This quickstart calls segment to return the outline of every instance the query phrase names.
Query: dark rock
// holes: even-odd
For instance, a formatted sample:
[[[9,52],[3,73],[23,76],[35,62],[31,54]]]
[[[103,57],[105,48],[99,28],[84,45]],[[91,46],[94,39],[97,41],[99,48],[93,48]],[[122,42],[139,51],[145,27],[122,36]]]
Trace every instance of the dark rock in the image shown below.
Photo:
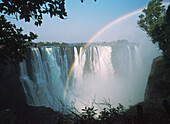
[[[155,58],[153,61],[151,70],[148,80],[147,86],[145,92],[145,101],[151,100],[150,101],[158,100],[169,99],[170,93],[170,67],[168,66],[167,65],[164,60],[162,56],[158,56],[160,57]]]
[[[60,120],[61,114],[58,112],[56,112],[49,108],[43,107],[36,107],[28,106],[26,103],[26,99],[22,85],[19,79],[19,65],[13,66],[15,65],[9,64],[5,66],[0,65],[0,70],[3,66],[4,70],[2,76],[0,76],[0,110],[1,114],[3,111],[9,110],[13,112],[14,113],[14,117],[16,117],[16,120],[14,124],[57,124]],[[3,123],[1,119],[0,118],[0,123]]]
[[[25,105],[26,107],[26,101],[25,96],[22,85],[21,84],[19,78],[19,65],[7,64],[9,65],[3,66],[5,65],[0,65],[1,68],[4,68],[4,70],[2,74],[2,76],[0,76],[0,110],[2,110],[8,108],[12,108],[17,109],[22,111],[22,109]]]
[[[170,100],[170,68],[168,63],[164,59],[161,55],[153,60],[151,71],[149,76],[148,81],[145,92],[145,98],[143,102],[136,105],[132,106],[126,111],[126,115],[135,123],[141,123],[148,124],[152,123],[157,124],[169,124],[170,122],[170,114],[169,116],[170,110],[170,104],[169,106]]]
[[[56,112],[49,108],[43,107],[38,107],[28,106],[25,109],[25,113],[23,115],[17,116],[19,117],[17,121],[17,124],[24,124],[22,123],[31,124],[58,124],[58,123],[60,120],[61,114],[58,112]]]
[[[167,100],[163,100],[163,103],[162,103],[164,107],[164,108],[168,115],[170,115],[170,105]]]

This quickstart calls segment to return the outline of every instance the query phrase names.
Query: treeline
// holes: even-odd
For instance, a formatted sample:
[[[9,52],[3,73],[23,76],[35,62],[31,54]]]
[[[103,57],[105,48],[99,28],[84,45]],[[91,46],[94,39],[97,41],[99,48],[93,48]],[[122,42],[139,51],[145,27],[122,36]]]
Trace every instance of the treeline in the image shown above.
[[[103,46],[110,45],[108,46],[117,45],[122,45],[120,44],[124,45],[128,45],[126,44],[131,45],[138,45],[138,44],[133,42],[129,42],[126,40],[116,40],[118,41],[104,42],[95,42],[87,43],[89,42],[85,43],[87,42],[81,43],[75,43],[61,42],[37,42],[39,43],[32,42],[30,46],[30,47],[34,47],[49,46],[75,46],[78,47],[76,46],[82,47],[88,43],[90,46],[101,45],[105,45]]]

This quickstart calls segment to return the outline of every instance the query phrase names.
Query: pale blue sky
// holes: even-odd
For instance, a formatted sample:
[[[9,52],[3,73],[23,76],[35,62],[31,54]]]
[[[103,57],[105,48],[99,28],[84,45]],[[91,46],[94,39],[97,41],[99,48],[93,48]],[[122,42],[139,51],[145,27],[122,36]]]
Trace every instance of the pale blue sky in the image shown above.
[[[85,42],[89,40],[95,33],[110,22],[118,18],[131,12],[144,7],[148,4],[149,0],[97,0],[97,3],[92,0],[85,0],[84,3],[81,3],[80,0],[66,0],[66,10],[68,14],[68,15],[65,20],[62,20],[57,17],[55,17],[51,19],[49,15],[45,16],[44,17],[43,23],[41,27],[38,27],[34,26],[33,22],[29,23],[25,23],[24,21],[16,21],[12,20],[12,22],[16,23],[18,27],[19,26],[23,27],[23,28],[26,33],[30,31],[31,31],[38,34],[39,36],[36,42],[40,41],[57,42]],[[103,34],[103,38],[102,36],[100,40],[99,38],[97,39],[102,41],[109,40],[117,40],[119,39],[136,40],[132,38],[128,39],[129,34],[126,33],[130,31],[135,32],[140,31],[139,35],[143,36],[142,35],[139,28],[137,30],[136,20],[137,22],[137,15],[131,17],[123,22],[120,22],[119,27],[114,26],[104,33]],[[123,31],[128,36],[121,36],[123,35]],[[164,2],[170,1],[170,0],[164,0]],[[124,31],[125,29],[129,29],[129,31]],[[113,32],[116,32],[115,38]],[[131,28],[125,27],[127,26],[131,26]],[[122,31],[119,29],[123,27]]]

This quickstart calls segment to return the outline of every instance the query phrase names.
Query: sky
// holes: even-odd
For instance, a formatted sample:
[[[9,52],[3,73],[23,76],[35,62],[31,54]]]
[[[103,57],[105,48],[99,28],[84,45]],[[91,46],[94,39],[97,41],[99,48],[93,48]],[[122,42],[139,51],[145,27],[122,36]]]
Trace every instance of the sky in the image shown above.
[[[57,17],[51,18],[47,15],[43,17],[43,21],[42,26],[39,27],[35,26],[33,21],[29,23],[27,23],[21,20],[18,21],[14,20],[10,20],[14,23],[19,27],[23,27],[24,31],[24,33],[27,33],[31,31],[35,33],[39,36],[37,40],[34,41],[37,42],[72,42],[88,42],[90,38],[94,36],[98,31],[114,20],[120,18],[120,17],[139,9],[146,7],[149,1],[150,0],[97,0],[97,2],[94,2],[94,0],[85,0],[82,4],[80,0],[66,0],[66,9],[68,16],[63,20]],[[146,37],[146,36],[145,32],[141,31],[139,27],[137,25],[138,15],[141,13],[138,13],[114,25],[101,34],[98,38],[97,36],[94,41],[99,42],[106,41],[104,42],[111,41],[115,41],[121,39],[125,39],[129,41],[135,42],[136,40],[140,39],[139,36],[142,37]],[[170,1],[170,0],[164,0],[164,2],[166,2]]]

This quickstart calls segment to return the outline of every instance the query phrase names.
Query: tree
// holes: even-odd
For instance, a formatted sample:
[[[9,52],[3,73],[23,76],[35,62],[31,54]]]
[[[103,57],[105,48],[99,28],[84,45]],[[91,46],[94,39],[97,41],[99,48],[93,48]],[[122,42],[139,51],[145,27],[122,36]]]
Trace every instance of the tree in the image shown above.
[[[59,18],[64,19],[65,16],[67,16],[67,14],[65,10],[65,0],[2,0],[2,3],[0,3],[0,12],[9,15],[14,15],[17,20],[20,19],[25,19],[25,22],[30,22],[31,17],[35,22],[35,25],[40,26],[42,23],[43,18],[43,14],[50,14],[51,19],[54,16],[59,16]]]
[[[31,42],[38,37],[37,35],[31,32],[28,36],[27,34],[22,34],[22,28],[16,28],[16,26],[7,21],[4,15],[10,15],[8,16],[14,15],[15,19],[20,20],[24,19],[26,23],[27,22],[30,22],[31,19],[33,19],[36,26],[41,26],[44,14],[50,14],[50,18],[57,16],[62,19],[64,19],[67,15],[67,13],[65,9],[65,0],[1,0],[0,3],[0,13],[2,14],[0,17],[0,64],[4,65],[5,64],[17,61],[21,61],[24,59],[24,55],[28,46],[30,46]]]
[[[51,18],[57,16],[62,19],[64,19],[67,15],[67,13],[65,9],[65,0],[2,0],[2,2],[0,4],[0,13],[3,13],[9,15],[14,15],[17,20],[20,19],[25,19],[25,22],[30,22],[31,18],[35,21],[35,25],[40,26],[42,23],[43,18],[43,14],[50,14],[50,16]],[[84,2],[84,0],[81,0],[81,2]],[[95,0],[94,0],[95,2],[97,1]]]
[[[159,47],[162,51],[165,59],[169,61],[170,61],[170,26],[170,5],[167,10],[167,12],[164,5],[162,5],[162,0],[151,0],[148,4],[147,8],[142,10],[142,12],[145,14],[142,14],[139,16],[140,20],[138,21],[138,25],[139,25],[141,29],[147,32],[147,35],[151,37],[153,44],[158,43]]]
[[[20,61],[21,61],[25,58],[24,55],[26,51],[28,46],[30,46],[31,42],[38,37],[37,35],[31,32],[30,33],[29,35],[25,34],[22,34],[22,28],[16,28],[16,26],[7,21],[4,15],[14,15],[14,17],[18,20],[26,19],[25,20],[25,22],[30,22],[31,17],[35,22],[34,25],[40,26],[42,23],[43,18],[43,14],[50,14],[50,17],[59,16],[59,18],[64,19],[64,17],[68,15],[67,14],[65,10],[65,0],[2,0],[0,3],[0,13],[5,14],[0,16],[0,58],[1,70],[4,64],[5,65],[9,63],[14,63]]]
[[[30,46],[31,41],[37,38],[37,35],[31,32],[30,33],[29,35],[25,34],[22,34],[22,28],[16,28],[16,25],[12,24],[6,20],[4,16],[2,16],[4,15],[0,16],[0,49],[0,63],[4,65],[10,63],[8,62],[13,63],[21,61],[24,59],[24,53],[26,52],[26,48],[29,46]]]

